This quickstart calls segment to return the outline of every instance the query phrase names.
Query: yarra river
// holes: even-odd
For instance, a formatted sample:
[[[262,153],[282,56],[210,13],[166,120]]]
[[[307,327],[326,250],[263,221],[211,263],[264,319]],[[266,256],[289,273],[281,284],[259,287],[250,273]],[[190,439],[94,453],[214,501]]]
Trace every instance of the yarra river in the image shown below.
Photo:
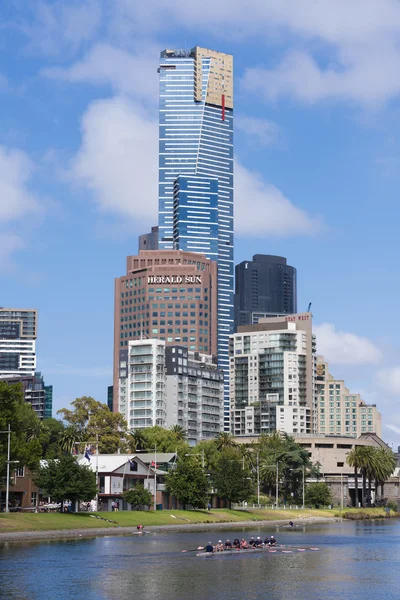
[[[59,541],[0,544],[0,598],[10,600],[204,600],[212,599],[241,600],[318,600],[339,598],[343,600],[400,599],[400,520],[391,519],[366,522],[348,522],[308,526],[291,530],[273,526],[242,529],[216,529],[207,531],[155,533],[141,537],[113,537]],[[274,534],[279,543],[303,547],[318,547],[319,551],[288,554],[217,555],[210,558],[196,557],[195,552],[185,554],[180,551],[204,545],[210,540],[268,535]]]

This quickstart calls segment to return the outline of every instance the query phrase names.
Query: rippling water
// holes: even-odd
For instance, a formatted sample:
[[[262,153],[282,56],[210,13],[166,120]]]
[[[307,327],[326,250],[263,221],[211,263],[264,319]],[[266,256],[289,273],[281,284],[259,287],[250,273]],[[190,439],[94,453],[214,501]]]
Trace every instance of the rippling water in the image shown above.
[[[0,545],[0,598],[10,600],[185,600],[229,599],[318,600],[341,598],[343,600],[400,599],[400,520],[383,520],[371,522],[348,522],[291,530],[268,527],[250,529],[214,530],[186,533],[157,533],[141,537],[116,537]],[[262,535],[274,534],[279,543],[318,547],[320,551],[289,554],[222,555],[209,558],[197,558],[194,553],[181,554],[181,549],[188,549],[227,537]]]

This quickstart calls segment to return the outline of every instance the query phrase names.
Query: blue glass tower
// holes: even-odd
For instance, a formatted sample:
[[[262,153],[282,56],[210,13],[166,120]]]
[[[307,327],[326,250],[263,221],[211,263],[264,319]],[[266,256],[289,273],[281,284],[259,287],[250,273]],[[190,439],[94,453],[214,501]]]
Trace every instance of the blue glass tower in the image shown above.
[[[207,257],[218,261],[218,362],[225,375],[225,427],[229,429],[229,367],[228,342],[234,326],[233,189],[233,56],[195,46],[191,51],[166,50],[161,53],[160,64],[159,147],[159,249],[175,248],[203,252]]]

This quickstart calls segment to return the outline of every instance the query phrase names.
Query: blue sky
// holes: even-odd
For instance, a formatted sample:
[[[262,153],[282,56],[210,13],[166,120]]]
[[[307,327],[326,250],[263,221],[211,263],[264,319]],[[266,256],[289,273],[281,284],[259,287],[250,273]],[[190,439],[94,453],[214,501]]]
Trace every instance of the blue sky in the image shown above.
[[[400,346],[397,314],[400,283],[398,272],[400,132],[400,53],[400,3],[394,0],[279,0],[204,0],[196,5],[178,0],[173,3],[96,0],[27,3],[23,0],[12,0],[0,6],[0,282],[0,305],[39,309],[38,366],[54,386],[55,410],[84,394],[105,402],[112,369],[113,278],[124,273],[126,256],[137,251],[137,236],[157,222],[157,57],[160,49],[200,45],[235,54],[236,239],[235,258],[237,263],[257,253],[282,254],[298,269],[299,309],[304,311],[311,300],[319,350],[329,361],[332,374],[346,380],[348,387],[379,406],[383,416],[383,437],[396,447],[400,442]]]

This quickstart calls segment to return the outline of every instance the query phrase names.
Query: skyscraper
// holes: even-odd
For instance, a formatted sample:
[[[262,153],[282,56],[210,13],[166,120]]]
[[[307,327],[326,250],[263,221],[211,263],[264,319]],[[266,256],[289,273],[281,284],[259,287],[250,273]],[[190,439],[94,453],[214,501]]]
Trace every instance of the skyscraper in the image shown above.
[[[145,250],[158,250],[158,226],[153,226],[150,233],[140,235],[138,242],[138,251]]]
[[[242,325],[256,324],[260,318],[297,313],[297,270],[293,267],[288,265],[285,257],[258,254],[253,256],[253,261],[243,261],[235,267],[236,276],[235,285],[235,330]]]
[[[37,311],[28,309],[17,309],[0,307],[0,378],[34,375],[36,368],[36,351],[35,347],[37,334]]]
[[[191,51],[173,50],[163,50],[160,60],[159,154],[159,249],[177,249],[203,252],[209,259],[215,259],[216,244],[213,238],[217,238],[218,280],[218,363],[225,372],[226,393],[225,402],[226,426],[229,422],[228,375],[229,365],[228,352],[229,336],[233,331],[233,280],[234,276],[233,245],[233,56],[196,46]]]

